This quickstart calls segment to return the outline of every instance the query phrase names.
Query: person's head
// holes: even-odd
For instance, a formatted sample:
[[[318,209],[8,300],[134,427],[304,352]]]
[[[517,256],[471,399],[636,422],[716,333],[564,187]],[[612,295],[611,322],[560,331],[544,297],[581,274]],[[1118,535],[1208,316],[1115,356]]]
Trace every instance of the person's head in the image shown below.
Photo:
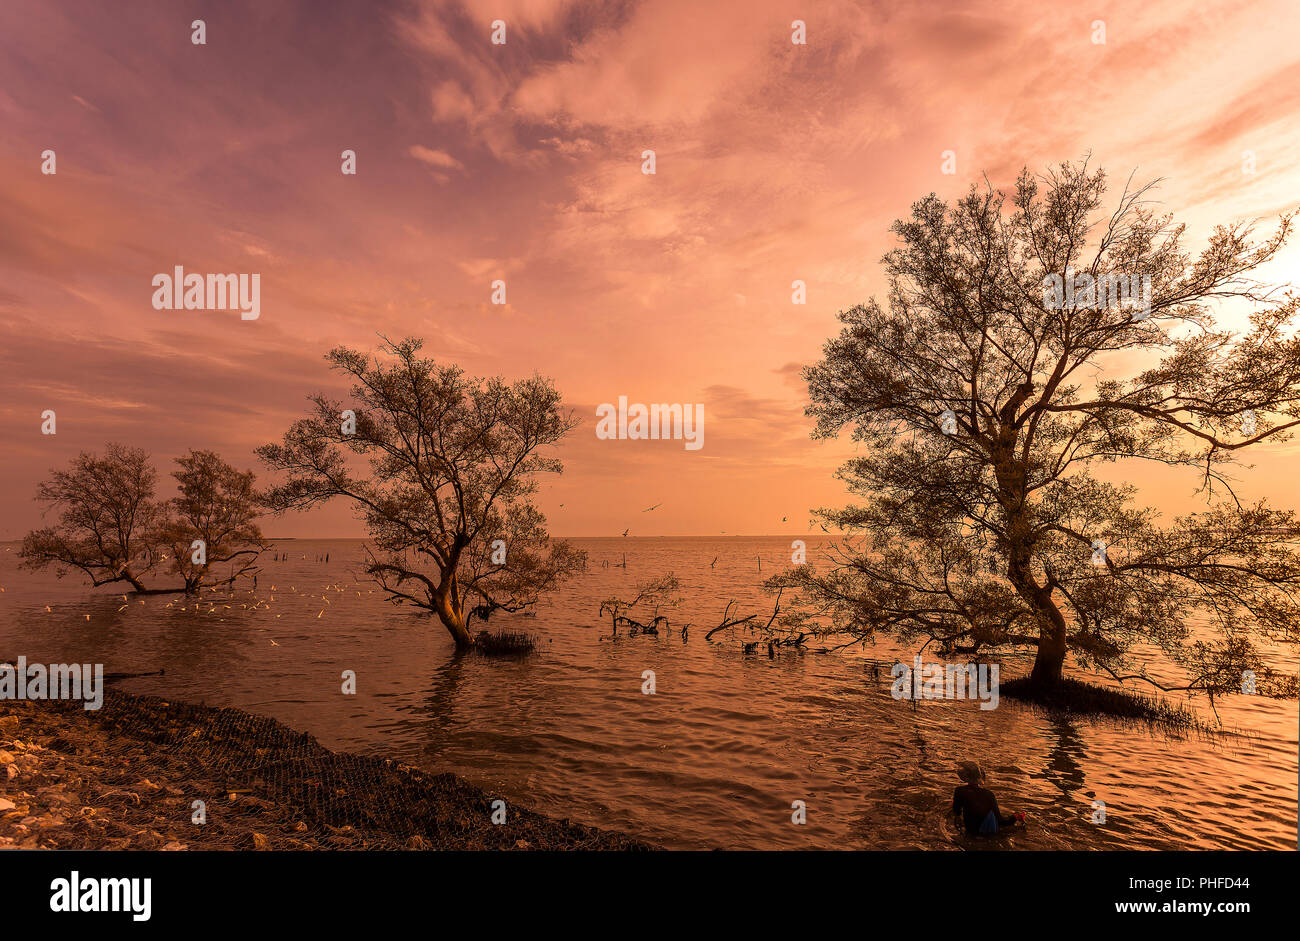
[[[969,761],[963,761],[958,763],[957,768],[957,773],[960,779],[971,785],[977,785],[981,784],[985,777],[983,771],[977,763]]]

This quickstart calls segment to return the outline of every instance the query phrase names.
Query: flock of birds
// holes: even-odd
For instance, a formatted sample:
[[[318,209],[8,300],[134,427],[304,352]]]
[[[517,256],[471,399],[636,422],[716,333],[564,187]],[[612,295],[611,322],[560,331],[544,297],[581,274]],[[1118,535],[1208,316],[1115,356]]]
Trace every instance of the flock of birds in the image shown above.
[[[661,502],[652,506],[641,511],[641,512],[646,513],[653,511],[664,504]],[[622,537],[627,537],[630,532],[630,526],[621,533]],[[783,523],[787,522],[788,518],[784,516],[781,518]],[[720,534],[726,534],[727,530],[722,530]],[[565,504],[559,504],[562,509]]]
[[[257,610],[263,606],[269,611],[271,602],[275,601],[274,592],[278,591],[277,586],[271,585],[270,602],[260,599],[255,600],[251,610]],[[287,561],[290,555],[286,552],[278,552],[274,554],[273,561]],[[214,599],[210,599],[205,613],[210,614],[217,612],[218,608]],[[201,598],[192,602],[195,615],[203,611]],[[130,607],[128,597],[124,593],[122,606],[117,609],[118,613]],[[652,512],[662,506],[662,501],[641,511],[644,513]],[[344,591],[343,587],[335,585],[325,585],[324,590]],[[323,556],[318,555],[315,561],[328,563],[329,559],[328,553]],[[172,601],[164,605],[165,609],[173,609],[178,602]],[[178,608],[182,613],[189,610],[189,601]],[[240,609],[249,609],[248,602],[239,603]],[[622,537],[627,537],[631,531],[629,526],[622,533]],[[48,613],[54,613],[51,605],[47,604],[44,609]],[[322,618],[326,609],[322,608],[317,615],[317,619]],[[281,646],[276,640],[270,639],[270,646]],[[328,607],[330,601],[323,593],[321,597]],[[228,610],[232,608],[232,604],[225,604],[223,599],[223,609]],[[146,605],[145,599],[138,599],[137,604]],[[90,621],[92,615],[84,614],[85,621]],[[208,589],[215,594],[219,588],[213,587]],[[714,566],[718,560],[716,556],[710,566]],[[290,591],[296,593],[296,586],[291,586]],[[363,593],[357,589],[356,593],[359,597]],[[373,594],[373,589],[368,589],[367,594]],[[788,518],[783,516],[782,523],[786,522]],[[255,576],[253,590],[257,587]],[[303,554],[302,559],[307,561],[307,556]],[[0,586],[0,593],[4,592],[4,588]],[[280,618],[281,614],[276,613],[276,618]],[[6,547],[5,552],[12,551]],[[721,534],[727,534],[724,529]]]
[[[216,595],[223,588],[210,586],[200,590],[200,596],[189,600],[184,598],[168,601],[162,608],[186,612],[192,609],[194,614],[211,614],[234,609],[235,597],[232,593],[219,598],[210,597],[205,604],[201,596],[204,590]],[[260,609],[269,611],[279,589],[277,585],[271,585],[269,599],[254,598],[252,602],[238,602],[238,608],[255,612]],[[322,591],[344,592],[351,588],[359,598],[365,589],[365,594],[374,594],[374,589],[359,585],[345,586],[338,584],[328,584],[322,587]],[[319,597],[325,603],[316,616],[320,620],[332,603],[327,595],[323,594]],[[120,613],[131,607],[128,595],[122,594],[122,604],[115,612]],[[274,561],[288,561],[288,553],[275,553]],[[298,594],[296,586],[291,585],[289,591],[302,598],[310,598],[307,594]],[[47,603],[44,607],[45,613],[55,613],[51,605]],[[328,555],[316,557],[316,562],[328,562]],[[256,578],[254,578],[254,587],[246,590],[249,595],[256,593]],[[282,646],[273,638],[269,638],[270,646],[277,647]],[[146,599],[137,599],[137,605],[146,605]],[[91,620],[91,614],[82,614],[86,622]],[[283,615],[278,613],[274,616],[278,619]],[[302,560],[306,561],[308,556],[302,555]],[[0,586],[0,593],[4,592],[4,588]]]

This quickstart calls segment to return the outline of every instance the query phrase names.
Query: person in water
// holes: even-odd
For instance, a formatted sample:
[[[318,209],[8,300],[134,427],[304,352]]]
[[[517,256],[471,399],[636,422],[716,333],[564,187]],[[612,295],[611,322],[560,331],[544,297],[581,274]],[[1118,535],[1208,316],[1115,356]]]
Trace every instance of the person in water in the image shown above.
[[[992,791],[983,786],[985,776],[979,765],[973,762],[964,761],[958,764],[957,774],[965,783],[954,790],[952,813],[961,818],[967,833],[971,835],[996,835],[1000,829],[1023,823],[1025,814],[1002,815],[996,798]]]

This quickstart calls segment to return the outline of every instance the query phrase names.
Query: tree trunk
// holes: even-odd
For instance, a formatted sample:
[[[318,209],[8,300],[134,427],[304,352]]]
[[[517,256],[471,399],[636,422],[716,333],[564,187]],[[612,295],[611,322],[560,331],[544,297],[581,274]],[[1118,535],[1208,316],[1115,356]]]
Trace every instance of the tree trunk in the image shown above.
[[[1036,658],[1030,676],[1031,683],[1036,686],[1048,687],[1060,684],[1066,652],[1065,634],[1063,630],[1048,631],[1044,630],[1040,635]]]
[[[1014,454],[1015,432],[1004,425],[994,446],[994,473],[999,485],[998,501],[1007,514],[1008,578],[1019,595],[1035,613],[1039,628],[1038,652],[1029,678],[1032,685],[1048,689],[1061,683],[1067,647],[1067,625],[1063,614],[1053,598],[1053,580],[1049,572],[1046,584],[1040,584],[1033,574],[1033,529],[1031,516],[1026,507],[1026,467]],[[1011,402],[1003,409],[1006,421],[1033,390],[1032,383],[1024,383],[1017,391]]]
[[[452,603],[450,597],[444,596],[437,599],[436,610],[440,620],[449,632],[458,650],[464,650],[474,647],[474,642],[469,633],[465,615]]]
[[[1047,585],[1040,585],[1031,573],[1031,560],[1027,538],[1023,535],[1027,526],[1023,515],[1017,515],[1012,528],[1013,546],[1008,574],[1010,580],[1020,596],[1036,614],[1039,627],[1039,638],[1035,662],[1029,679],[1033,685],[1044,688],[1055,686],[1061,682],[1067,647],[1067,627],[1065,618],[1052,596],[1052,582],[1049,576]]]

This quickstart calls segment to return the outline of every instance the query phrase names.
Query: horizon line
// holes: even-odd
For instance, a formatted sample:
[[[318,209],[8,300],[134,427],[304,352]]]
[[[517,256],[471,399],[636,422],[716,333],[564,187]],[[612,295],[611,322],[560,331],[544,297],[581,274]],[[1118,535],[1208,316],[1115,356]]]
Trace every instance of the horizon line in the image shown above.
[[[843,532],[742,533],[734,533],[702,534],[698,533],[680,534],[656,534],[623,536],[617,533],[602,535],[563,535],[551,534],[549,538],[560,539],[651,539],[674,538],[777,538],[827,535],[832,536],[846,536]],[[367,541],[370,537],[354,536],[288,536],[278,535],[264,537],[268,542],[283,541]],[[21,543],[24,537],[0,538],[0,543]]]

